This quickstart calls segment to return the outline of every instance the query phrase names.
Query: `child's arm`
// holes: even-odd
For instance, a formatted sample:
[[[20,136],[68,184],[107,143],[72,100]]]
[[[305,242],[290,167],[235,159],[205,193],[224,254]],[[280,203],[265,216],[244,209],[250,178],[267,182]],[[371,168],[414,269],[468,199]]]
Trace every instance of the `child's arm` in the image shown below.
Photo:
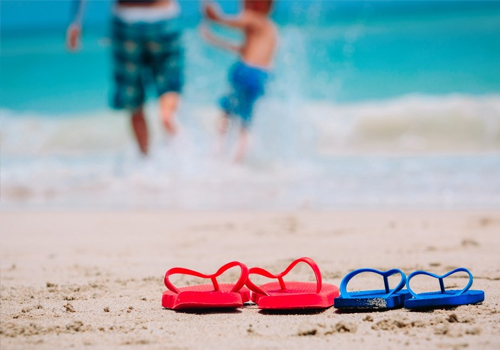
[[[85,0],[74,0],[72,9],[73,13],[73,19],[72,24],[75,24],[80,26],[81,27],[83,16],[85,4]]]
[[[80,48],[80,44],[82,21],[85,3],[85,0],[73,0],[73,10],[74,14],[72,23],[68,27],[66,34],[66,40],[67,46],[70,51],[76,51]]]
[[[246,12],[242,12],[239,16],[235,17],[230,17],[220,14],[216,6],[212,3],[206,2],[204,10],[204,14],[206,18],[216,23],[226,26],[241,29],[245,29],[251,27],[253,24],[252,17]]]
[[[206,24],[202,24],[200,28],[201,34],[204,39],[211,44],[219,47],[226,50],[231,51],[238,53],[241,53],[241,46],[238,45],[230,42],[229,41],[218,38],[211,33],[207,25]]]

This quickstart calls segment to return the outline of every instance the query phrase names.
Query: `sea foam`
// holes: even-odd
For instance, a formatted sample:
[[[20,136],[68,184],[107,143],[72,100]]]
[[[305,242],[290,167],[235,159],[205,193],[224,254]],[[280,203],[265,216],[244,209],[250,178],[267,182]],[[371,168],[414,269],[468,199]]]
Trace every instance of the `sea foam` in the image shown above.
[[[141,158],[132,137],[128,117],[120,113],[103,111],[81,115],[50,116],[1,110],[2,176],[2,207],[7,208],[30,205],[39,207],[216,209],[278,209],[399,206],[414,207],[500,207],[500,96],[453,96],[434,97],[413,95],[385,101],[356,103],[339,105],[327,102],[310,102],[290,108],[284,101],[266,100],[257,106],[253,134],[252,149],[245,163],[237,165],[230,161],[231,149],[222,155],[215,152],[217,109],[211,106],[205,108],[184,106],[179,113],[181,132],[174,140],[163,133],[155,105],[147,106],[152,142],[150,158]],[[233,143],[236,133],[234,128],[229,144]]]
[[[257,109],[254,135],[257,140],[272,130],[276,131],[272,138],[289,136],[282,133],[283,128],[306,130],[313,134],[317,152],[321,154],[369,154],[375,152],[379,154],[437,152],[451,153],[500,151],[500,95],[480,96],[463,95],[433,96],[411,95],[383,101],[337,104],[325,101],[303,103],[291,111],[284,101],[272,100],[261,103]],[[2,130],[2,152],[4,156],[70,154],[79,155],[122,150],[131,140],[129,121],[126,115],[106,110],[76,114],[55,116],[0,110],[0,119]],[[186,133],[192,132],[193,136],[208,141],[213,137],[218,112],[212,105],[185,108],[181,112],[181,124],[185,124]],[[148,107],[150,127],[154,140],[163,138],[155,105]]]

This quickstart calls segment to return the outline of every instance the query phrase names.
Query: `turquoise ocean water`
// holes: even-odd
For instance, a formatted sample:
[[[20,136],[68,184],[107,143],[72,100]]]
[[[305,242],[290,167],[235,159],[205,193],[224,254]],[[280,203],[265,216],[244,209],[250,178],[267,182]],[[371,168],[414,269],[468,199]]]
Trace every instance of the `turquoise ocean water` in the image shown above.
[[[1,39],[0,64],[0,94],[2,205],[7,208],[34,207],[226,209],[367,208],[392,207],[426,208],[473,207],[500,207],[500,3],[429,3],[425,6],[356,1],[353,8],[315,0],[309,4],[277,8],[275,16],[279,29],[280,43],[272,79],[265,99],[257,106],[252,153],[243,165],[235,165],[214,153],[217,98],[225,92],[227,70],[236,58],[206,45],[198,34],[196,17],[186,18],[183,38],[186,50],[186,86],[179,118],[183,128],[181,136],[173,140],[161,133],[154,99],[147,105],[154,140],[150,159],[139,158],[131,137],[126,115],[108,110],[107,103],[111,82],[110,42],[104,25],[89,26],[85,33],[82,51],[75,56],[64,51],[64,27],[34,31],[4,30]],[[195,13],[188,3],[181,3],[186,13]]]

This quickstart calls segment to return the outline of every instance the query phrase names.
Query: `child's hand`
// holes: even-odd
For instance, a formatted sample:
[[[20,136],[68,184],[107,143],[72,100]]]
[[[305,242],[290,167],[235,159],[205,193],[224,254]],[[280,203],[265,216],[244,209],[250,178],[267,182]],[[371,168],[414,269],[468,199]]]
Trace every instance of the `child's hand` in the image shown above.
[[[207,18],[211,20],[216,20],[219,16],[217,6],[212,3],[206,3],[205,6],[204,13]]]
[[[74,23],[68,27],[66,35],[66,44],[68,48],[71,52],[75,52],[79,50],[81,46],[81,29],[79,25]]]

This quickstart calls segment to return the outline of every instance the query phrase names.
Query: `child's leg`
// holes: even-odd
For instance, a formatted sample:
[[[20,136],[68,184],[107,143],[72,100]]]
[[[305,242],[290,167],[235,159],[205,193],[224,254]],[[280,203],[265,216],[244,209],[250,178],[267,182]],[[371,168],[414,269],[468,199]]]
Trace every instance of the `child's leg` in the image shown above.
[[[133,112],[131,119],[133,129],[136,140],[139,146],[140,150],[143,155],[148,155],[148,148],[149,138],[147,125],[142,107]]]
[[[180,32],[172,29],[171,21],[166,19],[159,25],[155,25],[150,34],[146,48],[146,53],[149,58],[148,63],[151,70],[159,99],[160,117],[167,132],[172,135],[176,134],[178,129],[175,114],[179,106],[183,83],[183,58],[181,36]]]
[[[174,92],[169,92],[162,95],[159,100],[160,108],[160,116],[165,128],[170,135],[175,135],[177,131],[177,125],[175,119],[175,113],[177,110],[180,98],[178,93]]]
[[[223,113],[220,118],[218,124],[218,132],[221,137],[225,137],[227,134],[230,128],[230,116],[227,112],[223,112]]]
[[[223,112],[221,116],[218,121],[217,125],[218,141],[216,147],[216,153],[218,154],[222,154],[225,148],[227,139],[227,135],[231,125],[230,116],[227,112]]]
[[[241,127],[238,139],[235,150],[234,158],[233,158],[235,162],[240,162],[245,158],[248,148],[250,139],[248,129],[245,127]]]

